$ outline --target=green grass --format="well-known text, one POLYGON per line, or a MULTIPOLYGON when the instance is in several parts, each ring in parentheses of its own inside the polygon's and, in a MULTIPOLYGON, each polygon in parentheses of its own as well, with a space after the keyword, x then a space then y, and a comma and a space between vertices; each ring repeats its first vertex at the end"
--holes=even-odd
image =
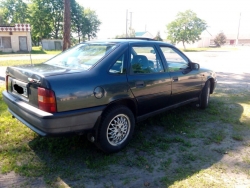
MULTIPOLYGON (((31 64, 31 61, 29 60, 9 60, 1 61, 0 59, 0 67, 3 66, 9 66, 24 65, 31 64)), ((47 59, 33 59, 32 62, 33 64, 37 64, 47 61, 47 59)))
MULTIPOLYGON (((55 54, 55 55, 60 53, 63 51, 59 50, 43 50, 41 46, 35 46, 37 47, 32 47, 31 55, 32 54, 55 54)), ((29 52, 4 52, 0 51, 0 56, 10 55, 13 54, 13 55, 16 54, 29 54, 29 52)))
MULTIPOLYGON (((212 96, 209 106, 206 110, 201 110, 193 106, 184 106, 156 116, 137 124, 133 138, 129 144, 123 151, 111 155, 107 155, 98 150, 93 144, 87 141, 86 136, 74 136, 50 138, 39 136, 17 120, 12 118, 0 94, 0 173, 7 173, 13 171, 18 174, 29 177, 42 177, 48 186, 56 187, 61 182, 66 182, 70 186, 80 185, 84 188, 85 182, 91 181, 95 183, 103 181, 103 186, 111 186, 112 182, 102 180, 103 176, 120 178, 123 185, 127 186, 141 178, 139 174, 148 174, 152 177, 157 172, 164 174, 159 180, 155 180, 155 185, 152 181, 150 186, 154 187, 158 184, 168 187, 227 187, 221 178, 218 165, 213 167, 228 151, 232 152, 230 148, 225 148, 222 143, 227 139, 236 140, 238 143, 244 140, 246 132, 250 130, 250 124, 249 120, 250 114, 250 96, 245 92, 231 90, 227 92, 218 89, 212 96), (131 169, 140 172, 135 175, 131 173, 131 169), (211 177, 217 181, 211 181, 211 177), (231 132, 226 132, 226 130, 231 130, 231 132), (208 149, 212 146, 216 148, 208 149)), ((243 162, 249 165, 249 157, 244 157, 243 162)), ((0 93, 4 90, 3 85, 0 89, 0 93)), ((248 142, 244 147, 250 147, 248 142)))
POLYGON ((189 48, 183 49, 185 48, 180 48, 181 51, 186 52, 196 52, 211 51, 219 51, 217 52, 222 51, 234 51, 239 49, 235 47, 207 47, 205 48, 189 48))
POLYGON ((43 50, 41 47, 41 46, 37 47, 32 47, 32 54, 55 54, 55 55, 60 53, 63 51, 59 50, 43 50))

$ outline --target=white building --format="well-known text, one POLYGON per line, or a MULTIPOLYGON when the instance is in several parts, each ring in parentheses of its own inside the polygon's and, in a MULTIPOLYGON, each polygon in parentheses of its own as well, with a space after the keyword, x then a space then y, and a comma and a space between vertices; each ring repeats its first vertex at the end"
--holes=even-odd
POLYGON ((149 38, 153 39, 154 37, 152 34, 146 31, 147 32, 135 32, 135 37, 142 38, 149 38))
POLYGON ((44 39, 40 42, 42 43, 42 48, 45 50, 62 50, 63 41, 60 39, 44 39))
MULTIPOLYGON (((209 47, 210 45, 210 41, 212 37, 210 33, 209 32, 205 30, 205 32, 204 30, 200 36, 201 39, 198 41, 197 42, 188 44, 189 43, 185 43, 185 47, 188 48, 202 48, 209 47)), ((182 42, 178 43, 177 42, 176 47, 180 48, 183 48, 183 46, 182 42)))
POLYGON ((31 42, 31 37, 30 33, 31 29, 29 24, 16 24, 13 26, 0 26, 0 51, 4 52, 8 52, 27 51, 31 51, 32 47, 31 42))

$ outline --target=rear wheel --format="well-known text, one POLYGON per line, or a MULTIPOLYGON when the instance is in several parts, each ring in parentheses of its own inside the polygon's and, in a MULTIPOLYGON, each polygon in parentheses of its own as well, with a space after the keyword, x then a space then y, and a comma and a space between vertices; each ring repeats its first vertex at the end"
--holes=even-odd
POLYGON ((104 114, 101 122, 98 129, 96 137, 97 138, 96 145, 102 150, 107 153, 110 153, 119 151, 125 147, 129 142, 132 136, 134 129, 135 123, 134 116, 130 109, 124 106, 115 106, 110 109, 104 114))
POLYGON ((205 85, 202 90, 202 92, 200 98, 200 107, 201 109, 205 109, 208 105, 210 96, 210 80, 208 80, 205 84, 205 85))

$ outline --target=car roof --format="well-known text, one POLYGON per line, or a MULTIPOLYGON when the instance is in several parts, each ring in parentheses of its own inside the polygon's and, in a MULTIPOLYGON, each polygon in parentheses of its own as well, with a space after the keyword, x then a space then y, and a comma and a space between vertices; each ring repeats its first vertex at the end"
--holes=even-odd
POLYGON ((153 43, 164 44, 173 45, 171 44, 166 42, 160 41, 155 40, 147 38, 119 38, 117 39, 110 39, 100 40, 96 40, 85 42, 86 43, 131 43, 135 42, 146 43, 153 43))

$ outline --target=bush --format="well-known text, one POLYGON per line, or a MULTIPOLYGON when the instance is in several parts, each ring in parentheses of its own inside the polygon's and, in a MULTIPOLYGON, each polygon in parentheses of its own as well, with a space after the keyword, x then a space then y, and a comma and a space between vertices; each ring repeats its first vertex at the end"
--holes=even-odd
POLYGON ((220 33, 215 37, 214 42, 216 45, 216 46, 220 47, 220 46, 225 44, 226 42, 226 37, 224 33, 222 32, 220 33))

